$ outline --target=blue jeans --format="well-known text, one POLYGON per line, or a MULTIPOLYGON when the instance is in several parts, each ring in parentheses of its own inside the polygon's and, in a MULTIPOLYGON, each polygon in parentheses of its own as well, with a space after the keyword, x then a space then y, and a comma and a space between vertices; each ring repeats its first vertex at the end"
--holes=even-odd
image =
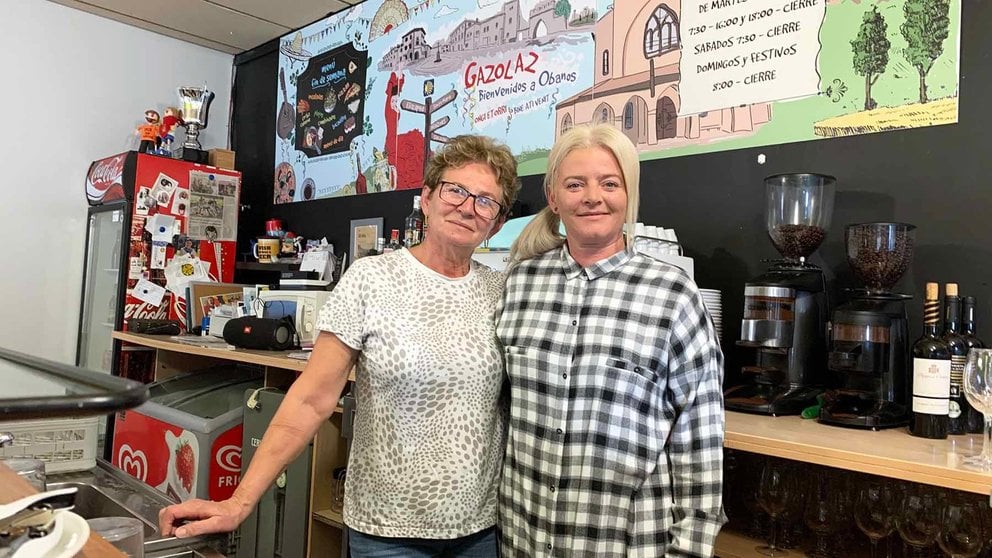
POLYGON ((456 539, 431 539, 382 537, 370 535, 349 529, 349 547, 351 558, 496 558, 498 554, 494 527, 456 539))

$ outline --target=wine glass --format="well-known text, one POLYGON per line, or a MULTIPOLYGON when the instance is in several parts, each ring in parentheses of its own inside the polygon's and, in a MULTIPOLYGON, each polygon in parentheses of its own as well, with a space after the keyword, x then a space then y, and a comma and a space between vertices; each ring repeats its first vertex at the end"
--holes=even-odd
POLYGON ((975 409, 983 414, 985 424, 983 440, 983 450, 981 454, 963 460, 963 465, 985 471, 992 471, 992 349, 971 349, 968 354, 962 380, 964 393, 967 400, 975 409))
POLYGON ((877 558, 879 541, 889 536, 895 528, 894 516, 895 506, 895 499, 890 484, 880 479, 869 479, 859 489, 854 511, 855 521, 858 527, 870 540, 870 558, 877 558))
POLYGON ((974 502, 967 501, 959 496, 951 496, 943 507, 941 515, 941 527, 937 539, 938 544, 945 554, 951 558, 974 558, 982 549, 984 542, 984 531, 981 513, 974 502))
POLYGON ((759 506, 769 515, 771 524, 770 529, 769 544, 765 546, 759 546, 755 549, 763 555, 776 557, 790 554, 785 550, 780 548, 776 545, 778 532, 777 521, 796 494, 796 478, 788 465, 781 460, 769 459, 762 470, 757 493, 759 506))
POLYGON ((901 511, 896 520, 896 527, 903 541, 913 549, 915 555, 919 558, 925 557, 927 548, 935 542, 938 533, 941 508, 937 494, 930 487, 916 486, 909 487, 904 491, 901 503, 901 511))
MULTIPOLYGON (((738 452, 740 470, 742 474, 738 475, 741 481, 739 487, 734 490, 739 491, 742 497, 742 505, 745 512, 744 517, 748 518, 742 530, 749 538, 760 539, 765 538, 765 527, 767 515, 758 503, 758 490, 760 477, 760 472, 768 458, 762 455, 743 452, 738 452), (759 474, 753 474, 756 470, 759 474)), ((725 482, 724 486, 735 486, 725 482)))
POLYGON ((837 526, 839 520, 843 513, 843 494, 838 483, 832 481, 828 473, 820 470, 814 477, 808 487, 803 516, 804 523, 815 534, 815 542, 814 549, 809 556, 813 558, 830 558, 831 555, 827 537, 837 526))

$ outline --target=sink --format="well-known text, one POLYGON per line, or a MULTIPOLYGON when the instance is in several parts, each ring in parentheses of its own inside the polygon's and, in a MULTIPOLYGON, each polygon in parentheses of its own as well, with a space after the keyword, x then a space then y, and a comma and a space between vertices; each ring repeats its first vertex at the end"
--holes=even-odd
POLYGON ((140 520, 144 526, 144 535, 146 540, 151 538, 158 533, 158 527, 136 514, 94 485, 81 482, 47 483, 47 489, 52 490, 77 487, 75 498, 75 505, 72 511, 85 519, 92 519, 104 517, 131 517, 140 520))
POLYGON ((87 519, 101 517, 135 517, 143 522, 144 530, 144 558, 203 558, 200 551, 209 547, 229 548, 228 535, 211 535, 180 539, 173 536, 162 537, 157 525, 159 510, 175 502, 162 493, 114 467, 104 460, 97 458, 97 466, 87 471, 67 472, 48 476, 47 488, 51 489, 75 487, 77 491, 74 512, 87 519))

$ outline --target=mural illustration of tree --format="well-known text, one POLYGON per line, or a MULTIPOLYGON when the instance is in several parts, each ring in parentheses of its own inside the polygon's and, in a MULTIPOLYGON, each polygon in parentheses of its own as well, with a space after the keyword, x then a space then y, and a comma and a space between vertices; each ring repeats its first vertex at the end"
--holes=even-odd
POLYGON ((950 21, 948 16, 949 12, 950 0, 906 0, 904 7, 905 21, 901 27, 901 33, 909 45, 903 51, 906 58, 918 71, 920 79, 919 103, 927 103, 926 77, 934 62, 943 53, 943 41, 948 37, 950 21))
POLYGON ((877 106, 871 95, 871 89, 878 78, 886 69, 889 59, 890 42, 887 38, 887 25, 882 14, 878 12, 877 7, 872 7, 872 11, 865 12, 862 24, 858 32, 856 39, 851 41, 853 53, 853 68, 857 74, 865 76, 865 110, 871 110, 877 106))
POLYGON ((554 15, 560 17, 567 18, 571 13, 571 3, 567 0, 558 0, 555 5, 554 11, 554 15))

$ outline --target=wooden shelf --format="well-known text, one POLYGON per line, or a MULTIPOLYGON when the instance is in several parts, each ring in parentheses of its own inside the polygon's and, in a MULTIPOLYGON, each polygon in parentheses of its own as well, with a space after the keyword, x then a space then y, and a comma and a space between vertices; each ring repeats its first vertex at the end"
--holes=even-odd
MULTIPOLYGON (((719 558, 764 558, 764 556, 754 548, 768 543, 768 541, 761 541, 743 535, 734 531, 728 531, 724 528, 717 537, 713 555, 719 558)), ((789 558, 806 558, 806 554, 800 548, 789 548, 789 558)))
POLYGON ((750 452, 832 467, 987 495, 992 491, 992 475, 963 468, 961 463, 964 458, 979 454, 982 449, 981 435, 953 436, 945 440, 931 440, 909 436, 905 428, 870 431, 829 426, 796 417, 773 417, 733 412, 726 412, 725 447, 750 452))
POLYGON ((289 358, 285 355, 293 351, 270 351, 239 349, 234 348, 226 349, 211 347, 204 347, 182 343, 170 340, 169 336, 140 334, 116 331, 111 335, 114 339, 163 350, 201 356, 210 357, 297 371, 302 371, 308 362, 289 358))
MULTIPOLYGON (((715 549, 714 556, 718 558, 764 558, 764 556, 757 551, 756 547, 767 543, 768 542, 750 538, 739 533, 723 529, 718 535, 715 544, 715 549)), ((789 558, 806 558, 801 549, 796 549, 788 549, 788 554, 789 558)))
POLYGON ((333 511, 329 509, 317 511, 313 512, 313 519, 320 522, 340 529, 344 529, 343 517, 341 513, 333 511))

